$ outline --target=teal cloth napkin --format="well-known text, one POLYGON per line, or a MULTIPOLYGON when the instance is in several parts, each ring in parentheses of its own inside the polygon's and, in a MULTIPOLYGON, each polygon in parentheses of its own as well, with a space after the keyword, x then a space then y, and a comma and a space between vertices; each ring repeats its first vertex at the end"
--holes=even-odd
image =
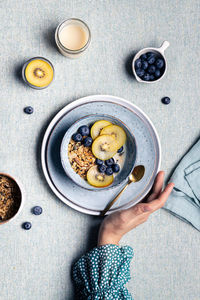
POLYGON ((200 231, 200 138, 198 141, 191 149, 182 159, 170 179, 170 182, 174 182, 175 186, 164 207, 166 209, 171 213, 182 220, 190 224, 200 231))

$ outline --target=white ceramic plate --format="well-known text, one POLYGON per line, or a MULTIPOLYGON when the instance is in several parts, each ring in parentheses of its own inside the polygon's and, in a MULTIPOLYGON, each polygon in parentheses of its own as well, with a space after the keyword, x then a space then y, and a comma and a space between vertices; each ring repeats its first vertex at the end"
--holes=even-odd
POLYGON ((42 166, 45 177, 50 187, 59 199, 71 207, 81 212, 93 215, 100 215, 100 213, 105 207, 115 196, 124 185, 118 186, 110 190, 96 191, 87 191, 74 183, 66 175, 61 164, 60 155, 60 145, 63 137, 66 131, 76 120, 89 114, 101 113, 105 113, 119 119, 126 124, 134 134, 137 145, 137 158, 136 165, 143 164, 145 167, 145 174, 143 178, 140 182, 131 184, 126 190, 108 213, 118 210, 122 208, 127 208, 134 205, 143 199, 150 190, 160 166, 161 156, 161 152, 159 139, 155 129, 152 123, 146 115, 137 107, 124 99, 112 96, 99 95, 95 95, 82 98, 71 103, 65 107, 53 118, 48 127, 44 136, 41 153, 42 166))

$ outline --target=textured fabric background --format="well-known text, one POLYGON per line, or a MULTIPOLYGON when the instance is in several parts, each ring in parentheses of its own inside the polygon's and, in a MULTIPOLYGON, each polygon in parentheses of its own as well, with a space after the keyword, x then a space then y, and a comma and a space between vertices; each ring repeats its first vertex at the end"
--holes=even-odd
MULTIPOLYGON (((65 205, 55 197, 48 187, 41 171, 39 153, 42 136, 47 125, 56 112, 68 103, 80 97, 93 94, 109 94, 122 97, 136 104, 148 114, 157 128, 162 143, 162 168, 169 174, 185 152, 198 137, 200 125, 199 94, 199 45, 200 41, 199 18, 200 4, 199 0, 173 0, 161 1, 153 0, 89 1, 61 0, 57 1, 47 0, 10 1, 0 0, 0 18, 1 22, 0 45, 1 70, 0 76, 0 169, 20 179, 24 186, 26 194, 25 205, 21 215, 13 222, 0 227, 0 300, 57 300, 74 299, 70 273, 72 262, 95 244, 99 219, 76 212, 65 205), (166 52, 169 67, 166 77, 161 82, 151 85, 144 85, 136 82, 130 72, 130 63, 132 55, 135 51, 146 46, 160 46, 163 40, 168 40, 171 45, 166 52), (59 22, 73 16, 85 20, 91 28, 92 42, 86 54, 78 60, 69 60, 58 53, 54 41, 54 31, 59 22), (44 56, 51 60, 55 67, 56 75, 55 81, 48 89, 37 91, 25 86, 20 79, 19 74, 23 62, 36 55, 44 56), (44 212, 41 216, 33 216, 29 210, 36 204, 43 206, 44 212), (29 219, 34 224, 30 231, 21 230, 21 223, 29 219), (35 110, 34 115, 24 115, 23 108, 27 105, 32 105, 35 110), (169 106, 161 105, 160 98, 167 95, 173 100, 169 106)), ((136 300, 199 300, 200 290, 199 284, 200 268, 199 250, 200 242, 198 231, 162 210, 153 215, 146 224, 140 226, 124 237, 122 244, 127 244, 133 247, 135 252, 134 261, 131 265, 132 280, 128 285, 136 300)))

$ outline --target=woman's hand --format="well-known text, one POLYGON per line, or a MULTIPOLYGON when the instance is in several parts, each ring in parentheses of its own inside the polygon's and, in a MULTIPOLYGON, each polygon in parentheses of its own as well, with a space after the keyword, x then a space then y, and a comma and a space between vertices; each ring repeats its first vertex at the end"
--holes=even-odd
POLYGON ((139 225, 145 222, 148 218, 150 214, 164 206, 164 205, 174 186, 173 183, 168 184, 162 192, 164 177, 164 172, 160 171, 157 176, 153 187, 152 192, 147 198, 145 203, 139 203, 133 207, 113 213, 105 218, 100 228, 98 240, 98 246, 109 244, 114 244, 118 245, 119 242, 123 235, 139 225))

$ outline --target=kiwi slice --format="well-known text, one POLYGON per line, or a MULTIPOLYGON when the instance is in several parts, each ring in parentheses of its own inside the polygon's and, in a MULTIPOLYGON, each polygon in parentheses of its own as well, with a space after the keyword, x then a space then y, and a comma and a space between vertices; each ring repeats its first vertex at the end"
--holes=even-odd
POLYGON ((93 140, 98 136, 100 135, 100 131, 105 127, 109 125, 112 125, 112 123, 106 120, 98 120, 100 121, 96 121, 93 125, 91 129, 91 136, 93 140))
POLYGON ((87 180, 90 185, 97 187, 104 187, 108 186, 112 183, 114 179, 113 175, 109 176, 105 174, 99 172, 97 166, 94 166, 90 168, 87 173, 87 180))
POLYGON ((93 141, 92 148, 93 155, 97 158, 102 160, 106 160, 113 157, 116 153, 118 149, 118 145, 115 140, 111 135, 103 135, 99 136, 93 141))
POLYGON ((125 144, 126 140, 126 134, 124 130, 120 126, 116 125, 110 125, 103 128, 100 133, 100 137, 102 135, 110 135, 114 138, 117 145, 118 149, 122 147, 125 144))
POLYGON ((53 76, 54 72, 52 66, 46 61, 41 59, 34 59, 27 64, 25 71, 25 76, 27 81, 32 85, 38 87, 46 87, 50 84, 53 79, 53 76))

